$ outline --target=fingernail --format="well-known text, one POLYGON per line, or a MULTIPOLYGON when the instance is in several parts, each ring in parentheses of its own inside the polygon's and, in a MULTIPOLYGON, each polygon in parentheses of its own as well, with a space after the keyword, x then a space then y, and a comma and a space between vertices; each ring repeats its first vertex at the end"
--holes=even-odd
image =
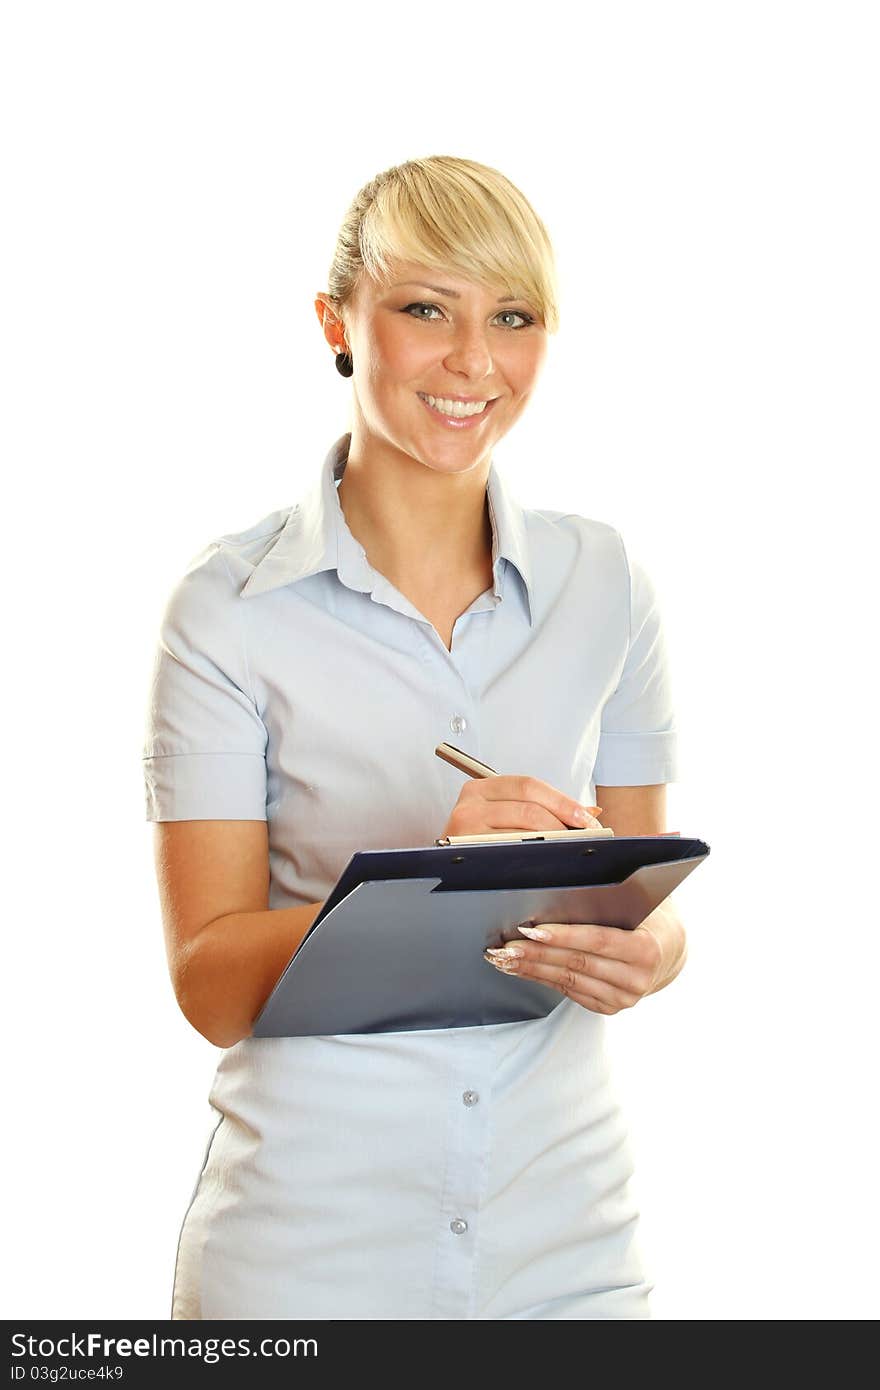
POLYGON ((524 955, 524 950, 516 946, 507 946, 502 948, 486 948, 486 954, 495 960, 504 961, 522 958, 524 955))
POLYGON ((548 942, 552 940, 552 934, 548 929, 530 926, 521 925, 517 928, 521 933, 532 939, 538 940, 544 942, 548 942))
POLYGON ((486 951, 483 958, 501 973, 517 973, 522 967, 522 962, 517 958, 510 957, 504 958, 491 956, 486 951))
POLYGON ((583 807, 577 807, 572 814, 572 819, 583 825, 587 825, 590 819, 590 814, 583 807))

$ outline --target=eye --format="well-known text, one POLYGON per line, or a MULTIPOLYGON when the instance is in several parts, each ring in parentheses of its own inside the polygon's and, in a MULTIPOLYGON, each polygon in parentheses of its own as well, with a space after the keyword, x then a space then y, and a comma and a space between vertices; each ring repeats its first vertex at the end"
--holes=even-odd
MULTIPOLYGON (((425 302, 416 302, 407 306, 401 311, 417 318, 421 318, 425 321, 436 321, 418 313, 412 313, 412 311, 424 309, 441 311, 436 304, 425 302)), ((527 327, 535 323, 534 317, 523 311, 504 310, 500 312, 496 317, 513 317, 520 318, 524 322, 518 327, 527 327)))
POLYGON ((524 322, 523 326, 528 326, 534 323, 535 319, 530 315, 522 311, 502 311, 502 314, 521 318, 524 322))
MULTIPOLYGON (((424 309, 438 309, 438 306, 430 303, 419 302, 408 305, 402 312, 409 313, 413 310, 424 309)), ((414 314, 413 317, 423 317, 422 315, 414 314)))

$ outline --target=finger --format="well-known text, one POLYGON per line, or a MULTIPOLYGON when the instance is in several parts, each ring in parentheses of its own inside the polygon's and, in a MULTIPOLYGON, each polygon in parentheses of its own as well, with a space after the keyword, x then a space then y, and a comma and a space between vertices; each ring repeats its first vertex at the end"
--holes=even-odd
POLYGON ((546 984, 579 1005, 604 1014, 615 1014, 638 1003, 645 996, 617 990, 601 981, 587 980, 583 977, 576 977, 574 985, 566 981, 545 980, 546 984))
POLYGON ((619 962, 608 961, 578 953, 564 952, 559 958, 551 960, 537 960, 527 954, 519 959, 500 960, 499 968, 506 966, 508 972, 553 985, 566 993, 588 993, 620 1008, 630 1007, 646 993, 651 980, 647 975, 619 962))
POLYGON ((592 1010, 610 1015, 632 1007, 642 999, 644 995, 633 995, 628 992, 616 990, 600 981, 589 981, 576 988, 562 987, 561 992, 577 1003, 592 1010))
POLYGON ((567 970, 583 979, 598 980, 626 992, 634 993, 640 996, 648 992, 653 980, 653 970, 647 965, 641 966, 630 962, 561 947, 541 946, 530 944, 520 959, 518 973, 529 973, 538 978, 544 978, 539 972, 540 967, 549 967, 555 970, 567 970))
POLYGON ((567 995, 573 1002, 590 1011, 608 1016, 614 1015, 622 1010, 610 1005, 592 995, 571 992, 567 995))
POLYGON ((499 828, 547 829, 552 828, 601 828, 601 823, 594 814, 600 807, 587 808, 541 779, 530 776, 501 775, 478 780, 478 793, 487 801, 497 803, 492 812, 505 818, 499 828))
POLYGON ((650 934, 607 925, 575 923, 534 923, 527 921, 518 925, 517 930, 529 940, 550 945, 582 950, 592 955, 616 960, 652 970, 656 968, 658 949, 656 939, 650 934))

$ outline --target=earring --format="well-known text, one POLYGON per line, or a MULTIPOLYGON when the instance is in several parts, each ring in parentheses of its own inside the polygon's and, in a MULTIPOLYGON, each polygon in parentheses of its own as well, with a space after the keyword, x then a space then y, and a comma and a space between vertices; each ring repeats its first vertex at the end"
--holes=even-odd
POLYGON ((351 354, 346 352, 338 352, 335 357, 335 365, 340 374, 345 377, 351 377, 353 374, 353 362, 351 354))

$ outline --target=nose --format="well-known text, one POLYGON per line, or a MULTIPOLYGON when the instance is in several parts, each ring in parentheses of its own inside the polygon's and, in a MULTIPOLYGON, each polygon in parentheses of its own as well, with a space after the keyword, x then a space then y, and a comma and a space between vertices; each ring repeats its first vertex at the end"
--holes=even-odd
POLYGON ((493 367, 493 358, 484 330, 478 327, 469 328, 465 326, 460 328, 449 345, 444 358, 444 365, 452 372, 466 376, 470 381, 477 381, 491 374, 493 367))

